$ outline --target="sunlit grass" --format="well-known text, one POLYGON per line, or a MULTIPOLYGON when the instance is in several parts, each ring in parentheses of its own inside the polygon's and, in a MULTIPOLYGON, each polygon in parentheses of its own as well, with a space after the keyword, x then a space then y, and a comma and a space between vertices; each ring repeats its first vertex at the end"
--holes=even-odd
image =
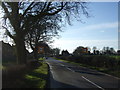
POLYGON ((5 66, 1 65, 0 66, 0 70, 2 70, 6 68, 5 66))
POLYGON ((44 58, 40 58, 37 60, 41 60, 42 61, 46 59, 44 58))
POLYGON ((44 61, 41 66, 31 72, 29 72, 29 73, 25 75, 26 83, 28 83, 29 86, 33 88, 45 88, 47 81, 48 67, 46 63, 44 61))
POLYGON ((25 78, 31 80, 38 80, 41 79, 37 77, 32 75, 26 75, 25 78))
POLYGON ((0 70, 2 70, 3 66, 1 64, 0 66, 0 70))
POLYGON ((39 67, 39 68, 34 70, 34 72, 39 73, 41 73, 47 75, 48 73, 47 69, 48 71, 47 65, 44 61, 42 64, 43 65, 39 67))

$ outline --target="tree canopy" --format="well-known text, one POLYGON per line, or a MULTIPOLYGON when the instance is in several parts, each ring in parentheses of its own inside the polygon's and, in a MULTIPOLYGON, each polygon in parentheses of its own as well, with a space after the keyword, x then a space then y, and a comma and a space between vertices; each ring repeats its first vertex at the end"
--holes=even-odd
MULTIPOLYGON (((47 32, 51 32, 54 30, 52 29, 51 28, 55 27, 54 29, 56 28, 56 26, 60 24, 60 21, 63 24, 67 23, 70 25, 72 20, 75 18, 78 20, 81 20, 81 14, 83 14, 88 17, 89 16, 88 14, 87 7, 85 2, 25 2, 19 1, 21 2, 2 2, 2 9, 4 13, 4 22, 3 27, 6 31, 8 36, 13 39, 16 46, 16 50, 18 63, 26 63, 26 54, 25 39, 26 35, 30 32, 35 35, 36 30, 41 30, 38 32, 42 33, 42 32, 47 30, 47 32), (49 24, 49 19, 52 22, 50 23, 49 24), (54 20, 51 19, 55 18, 54 19, 54 20), (43 29, 46 28, 48 29, 43 29)), ((57 30, 58 28, 56 29, 57 30)))

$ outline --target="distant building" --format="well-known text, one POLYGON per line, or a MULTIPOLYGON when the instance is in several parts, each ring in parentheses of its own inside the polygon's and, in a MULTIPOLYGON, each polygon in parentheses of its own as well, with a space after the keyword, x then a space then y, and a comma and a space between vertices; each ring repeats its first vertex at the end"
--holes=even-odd
POLYGON ((62 56, 69 56, 70 55, 68 51, 67 50, 63 51, 65 50, 62 51, 62 56))
POLYGON ((84 48, 83 46, 82 51, 82 53, 88 53, 88 48, 84 48))
POLYGON ((41 55, 45 54, 43 55, 49 55, 50 53, 50 48, 47 43, 41 42, 39 42, 37 46, 38 46, 37 49, 38 54, 43 54, 41 55))

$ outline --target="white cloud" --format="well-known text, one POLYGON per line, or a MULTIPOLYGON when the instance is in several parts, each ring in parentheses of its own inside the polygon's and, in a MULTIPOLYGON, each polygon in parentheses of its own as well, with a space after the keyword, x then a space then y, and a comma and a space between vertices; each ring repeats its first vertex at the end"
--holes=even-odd
POLYGON ((81 28, 79 29, 82 30, 94 30, 103 29, 116 28, 118 27, 118 22, 112 22, 110 23, 104 23, 91 25, 81 28))
POLYGON ((87 32, 91 31, 90 32, 97 30, 98 32, 102 32, 103 33, 110 30, 118 30, 118 22, 105 22, 107 23, 102 23, 89 25, 87 26, 88 25, 78 28, 78 27, 73 30, 70 30, 70 29, 65 32, 65 35, 72 35, 82 33, 82 34, 86 32, 87 35, 87 32))

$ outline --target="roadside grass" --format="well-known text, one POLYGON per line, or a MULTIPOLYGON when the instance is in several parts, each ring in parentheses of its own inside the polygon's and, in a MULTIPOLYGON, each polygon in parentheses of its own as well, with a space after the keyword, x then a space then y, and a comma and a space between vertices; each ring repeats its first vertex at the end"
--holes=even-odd
POLYGON ((110 55, 109 57, 112 57, 117 59, 118 61, 120 58, 120 56, 116 55, 118 56, 114 55, 110 55))
POLYGON ((2 85, 4 85, 1 87, 6 88, 43 88, 43 90, 46 86, 48 77, 48 67, 46 63, 44 62, 38 62, 39 64, 39 66, 35 66, 33 67, 24 65, 16 66, 15 66, 12 68, 6 67, 8 68, 4 69, 2 75, 3 73, 3 81, 2 85))
POLYGON ((0 65, 0 70, 4 70, 6 67, 2 65, 0 65))
POLYGON ((45 88, 47 83, 47 80, 48 76, 47 78, 48 74, 48 67, 46 63, 44 61, 41 66, 31 72, 31 71, 26 74, 25 77, 25 81, 27 85, 28 86, 30 87, 28 88, 45 88))
POLYGON ((117 69, 120 68, 120 67, 116 68, 116 70, 110 70, 107 68, 101 67, 97 67, 84 64, 78 63, 73 62, 71 61, 60 59, 54 57, 54 59, 62 61, 68 63, 74 64, 80 66, 85 67, 96 70, 101 72, 115 76, 120 78, 120 70, 117 69))
POLYGON ((40 58, 37 60, 41 61, 45 60, 45 58, 40 58))
POLYGON ((0 70, 4 69, 3 68, 2 64, 1 66, 0 64, 0 70))

